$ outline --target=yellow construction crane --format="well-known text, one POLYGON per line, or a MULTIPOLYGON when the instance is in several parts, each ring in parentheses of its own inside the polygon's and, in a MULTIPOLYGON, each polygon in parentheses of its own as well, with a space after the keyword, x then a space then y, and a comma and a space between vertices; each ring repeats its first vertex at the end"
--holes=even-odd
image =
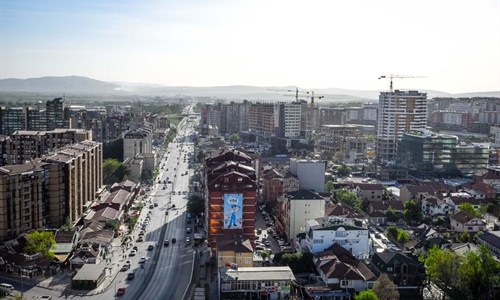
POLYGON ((425 76, 416 76, 400 75, 396 75, 393 74, 389 75, 385 75, 379 76, 378 80, 379 79, 384 79, 389 78, 390 80, 390 92, 393 92, 393 79, 398 79, 415 78, 425 78, 425 76))

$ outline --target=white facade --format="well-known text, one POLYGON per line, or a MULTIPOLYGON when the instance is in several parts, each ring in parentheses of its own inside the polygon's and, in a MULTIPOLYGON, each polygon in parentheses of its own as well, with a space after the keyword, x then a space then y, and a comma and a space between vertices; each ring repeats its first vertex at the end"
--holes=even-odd
POLYGON ((498 148, 500 148, 500 125, 495 125, 490 127, 490 133, 492 136, 492 146, 498 148))
POLYGON ((427 97, 426 93, 421 93, 417 91, 401 91, 397 90, 393 92, 381 92, 379 98, 379 110, 378 114, 377 139, 376 149, 378 159, 382 162, 393 162, 396 157, 398 140, 402 137, 404 133, 412 130, 425 129, 427 118, 427 97))
POLYGON ((290 173, 296 176, 299 180, 299 185, 300 189, 308 189, 320 193, 324 192, 326 163, 324 161, 314 160, 304 160, 290 159, 290 173))
POLYGON ((306 234, 307 246, 312 253, 317 253, 323 251, 329 247, 336 243, 352 253, 351 254, 359 259, 369 258, 370 250, 370 241, 367 227, 363 227, 362 221, 348 218, 328 217, 324 217, 308 221, 306 227, 306 234))
POLYGON ((449 203, 444 199, 434 198, 435 197, 431 197, 429 198, 424 199, 420 202, 422 203, 421 207, 423 214, 430 217, 439 216, 443 216, 447 215, 452 214, 455 212, 455 207, 449 203))
POLYGON ((315 193, 309 191, 299 190, 288 195, 288 207, 287 212, 288 216, 285 216, 285 228, 289 239, 296 239, 297 233, 306 232, 306 226, 308 221, 316 218, 323 217, 325 212, 325 202, 324 198, 315 193), (302 195, 306 192, 312 194, 312 196, 301 198, 294 198, 289 195, 302 195))
POLYGON ((135 131, 127 133, 123 139, 123 162, 128 158, 134 158, 138 155, 152 154, 152 136, 150 132, 146 130, 140 129, 135 131))

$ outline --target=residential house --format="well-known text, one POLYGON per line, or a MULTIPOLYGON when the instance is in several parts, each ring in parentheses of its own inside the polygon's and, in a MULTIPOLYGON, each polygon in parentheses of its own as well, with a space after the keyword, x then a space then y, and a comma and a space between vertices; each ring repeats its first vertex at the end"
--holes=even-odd
POLYGON ((481 192, 483 195, 484 193, 484 199, 487 200, 494 200, 496 196, 496 190, 492 185, 482 182, 476 182, 472 184, 471 187, 474 191, 481 192))
POLYGON ((55 257, 59 262, 63 263, 67 260, 69 256, 76 246, 79 238, 79 231, 69 231, 57 230, 54 235, 55 243, 51 249, 55 257))
POLYGON ((253 248, 250 240, 244 240, 238 236, 228 233, 224 233, 223 235, 217 238, 216 247, 217 266, 220 268, 227 266, 247 267, 253 267, 253 248))
POLYGON ((408 201, 413 199, 417 200, 418 203, 425 198, 426 198, 435 194, 435 192, 432 186, 428 185, 409 185, 402 187, 400 190, 400 199, 404 204, 408 201))
POLYGON ((370 214, 377 211, 382 212, 386 214, 389 208, 395 209, 394 210, 397 215, 402 215, 403 213, 404 205, 403 207, 403 202, 399 200, 393 200, 387 201, 383 200, 385 201, 374 201, 369 203, 369 205, 368 209, 370 214))
POLYGON ((89 242, 85 242, 80 244, 79 243, 79 247, 75 252, 69 261, 70 263, 70 270, 78 269, 82 267, 86 264, 99 264, 103 257, 105 252, 105 248, 100 245, 101 244, 89 242))
POLYGON ((481 182, 490 185, 495 188, 497 196, 499 193, 500 195, 500 175, 496 172, 491 169, 484 169, 478 171, 474 173, 474 182, 481 182))
POLYGON ((357 219, 334 217, 323 217, 307 221, 306 230, 306 237, 305 242, 306 246, 310 252, 315 253, 321 252, 335 244, 342 246, 354 256, 360 259, 367 258, 369 255, 371 250, 368 229, 362 220, 357 219))
POLYGON ((355 191, 358 196, 359 197, 364 201, 381 201, 383 200, 384 188, 382 184, 358 184, 356 187, 355 191))
POLYGON ((460 211, 450 216, 450 227, 452 231, 457 232, 464 232, 473 233, 485 230, 486 226, 486 222, 480 219, 475 217, 468 213, 464 211, 460 211))
POLYGON ((393 282, 397 285, 399 294, 401 299, 422 299, 422 289, 426 276, 424 263, 419 262, 418 258, 412 255, 399 252, 387 251, 381 252, 376 252, 371 259, 371 269, 376 276, 380 276, 382 273, 386 273, 393 282))
POLYGON ((345 206, 341 203, 334 203, 326 205, 325 210, 325 217, 332 216, 347 218, 351 218, 358 217, 358 214, 351 208, 347 206, 345 206))
POLYGON ((422 199, 421 204, 421 209, 423 214, 429 217, 445 216, 453 213, 455 208, 444 199, 439 198, 432 196, 426 198, 422 199))
POLYGON ((314 263, 321 279, 332 291, 343 289, 358 292, 372 287, 377 278, 369 268, 362 262, 358 260, 349 252, 337 244, 335 244, 326 250, 315 254, 313 260, 314 263))
POLYGON ((497 259, 500 259, 500 231, 485 231, 478 236, 476 240, 478 245, 485 245, 492 253, 497 259))
POLYGON ((378 211, 374 211, 367 216, 369 216, 369 220, 371 224, 374 224, 378 226, 387 224, 387 217, 386 213, 376 210, 378 211))

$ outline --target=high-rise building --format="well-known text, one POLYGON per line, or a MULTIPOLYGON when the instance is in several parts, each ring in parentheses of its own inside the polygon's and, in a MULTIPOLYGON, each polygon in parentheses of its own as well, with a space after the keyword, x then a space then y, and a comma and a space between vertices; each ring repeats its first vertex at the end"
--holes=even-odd
POLYGON ((16 130, 22 130, 26 128, 26 115, 25 110, 21 107, 0 107, 0 134, 9 135, 13 134, 16 130))
POLYGON ((425 129, 427 118, 427 94, 416 91, 404 91, 396 90, 393 92, 381 92, 379 98, 379 107, 377 127, 376 146, 376 151, 379 162, 384 163, 394 163, 396 159, 398 142, 402 137, 404 133, 412 130, 425 129))
POLYGON ((274 104, 266 103, 257 103, 250 105, 248 112, 248 124, 250 133, 266 138, 275 137, 275 123, 274 104))
POLYGON ((275 119, 274 123, 276 127, 276 136, 279 138, 284 138, 286 139, 299 137, 301 134, 301 116, 302 104, 299 102, 282 102, 276 104, 274 111, 275 119))
POLYGON ((208 236, 208 240, 212 249, 216 248, 216 239, 224 234, 230 234, 243 240, 249 239, 252 243, 254 239, 257 186, 256 179, 255 170, 252 166, 253 163, 251 158, 243 152, 235 150, 223 150, 207 156, 204 161, 205 174, 206 220, 206 228, 208 236))
POLYGON ((46 110, 47 126, 46 130, 52 130, 58 128, 70 128, 69 119, 69 110, 65 106, 64 100, 61 98, 55 98, 46 102, 46 110))

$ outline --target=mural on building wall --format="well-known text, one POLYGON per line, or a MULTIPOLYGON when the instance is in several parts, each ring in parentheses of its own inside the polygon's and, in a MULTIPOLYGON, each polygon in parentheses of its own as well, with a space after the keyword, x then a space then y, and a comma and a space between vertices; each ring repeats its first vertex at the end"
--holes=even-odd
POLYGON ((243 198, 243 194, 224 194, 223 198, 224 204, 224 229, 242 229, 242 220, 243 198))

